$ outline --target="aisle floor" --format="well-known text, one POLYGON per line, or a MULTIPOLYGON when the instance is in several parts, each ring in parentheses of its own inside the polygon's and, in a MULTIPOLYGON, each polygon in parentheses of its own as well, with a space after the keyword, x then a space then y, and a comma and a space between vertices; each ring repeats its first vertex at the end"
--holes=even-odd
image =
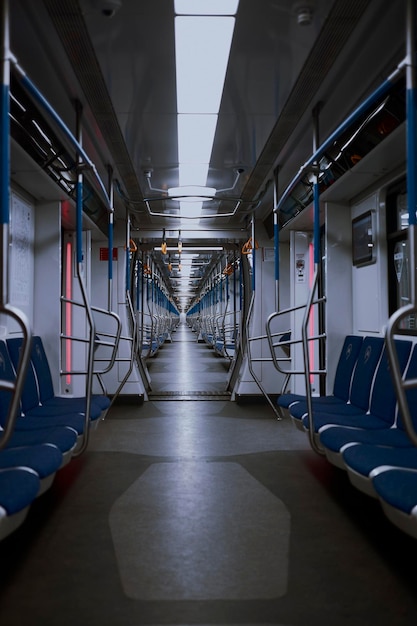
MULTIPOLYGON (((60 472, 52 488, 37 501, 24 525, 0 545, 0 623, 4 626, 63 626, 222 625, 322 626, 325 622, 340 626, 393 626, 412 626, 417 616, 416 579, 417 543, 398 531, 382 515, 378 503, 358 493, 348 482, 347 477, 309 449, 307 438, 287 420, 277 421, 268 405, 241 405, 225 400, 152 400, 141 406, 115 406, 92 437, 88 451, 60 472)), ((173 342, 164 346, 150 367, 155 391, 224 392, 228 381, 223 363, 185 327, 178 329, 173 342), (190 367, 183 368, 184 354, 190 367)))

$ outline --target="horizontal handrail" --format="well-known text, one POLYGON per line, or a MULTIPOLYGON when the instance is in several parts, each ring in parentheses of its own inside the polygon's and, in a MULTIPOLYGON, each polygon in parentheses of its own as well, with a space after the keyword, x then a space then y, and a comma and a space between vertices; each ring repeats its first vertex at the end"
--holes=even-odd
POLYGON ((275 415, 276 419, 280 421, 282 417, 279 407, 275 405, 272 401, 258 376, 256 374, 254 369, 252 365, 255 360, 252 356, 251 351, 251 340, 249 332, 249 328, 251 317, 253 312, 255 297, 255 291, 253 291, 251 297, 250 303, 249 304, 248 313, 244 328, 245 328, 245 334, 247 354, 248 358, 247 361, 249 370, 254 380, 264 396, 270 406, 272 410, 275 415))
MULTIPOLYGON (((112 333, 95 329, 95 339, 94 341, 95 347, 100 346, 109 347, 112 349, 111 354, 107 359, 94 357, 94 362, 107 362, 108 366, 101 370, 94 370, 92 374, 97 375, 104 374, 110 371, 115 363, 119 342, 121 338, 122 326, 120 318, 115 312, 95 306, 90 305, 90 309, 93 313, 97 313, 106 317, 111 317, 116 323, 116 332, 112 333), (96 335, 114 339, 114 341, 104 341, 96 335)), ((80 343, 84 343, 89 344, 90 338, 61 333, 60 338, 80 343)), ((85 304, 82 302, 61 296, 61 302, 77 306, 86 310, 85 304)), ((61 370, 60 375, 70 374, 77 375, 87 373, 82 370, 75 370, 67 371, 61 370)))
POLYGON ((67 138, 88 167, 92 171, 99 186, 104 199, 107 211, 113 214, 114 210, 105 186, 97 170, 95 165, 91 160, 77 139, 57 113, 52 106, 26 74, 22 67, 18 63, 16 58, 11 58, 19 81, 26 90, 34 99, 48 114, 67 138))
POLYGON ((302 178, 319 160, 338 138, 364 113, 384 95, 389 91, 394 83, 399 77, 406 66, 406 60, 405 58, 380 86, 353 111, 319 147, 305 163, 301 167, 298 172, 288 185, 279 199, 274 209, 275 214, 279 212, 291 193, 302 178))
MULTIPOLYGON (((266 324, 266 333, 273 363, 276 369, 281 373, 287 376, 296 375, 301 375, 305 374, 305 370, 291 369, 285 369, 278 364, 283 363, 287 363, 291 362, 291 355, 279 357, 276 353, 276 348, 282 348, 289 347, 303 343, 303 338, 293 338, 275 342, 274 338, 286 335, 289 329, 272 332, 271 325, 273 320, 287 314, 307 309, 308 305, 315 306, 324 303, 327 299, 324 297, 319 297, 306 304, 291 307, 272 313, 268 318, 266 324)), ((318 333, 307 338, 309 343, 320 341, 326 337, 325 333, 318 333)), ((322 375, 327 372, 321 368, 310 372, 312 374, 322 375)))

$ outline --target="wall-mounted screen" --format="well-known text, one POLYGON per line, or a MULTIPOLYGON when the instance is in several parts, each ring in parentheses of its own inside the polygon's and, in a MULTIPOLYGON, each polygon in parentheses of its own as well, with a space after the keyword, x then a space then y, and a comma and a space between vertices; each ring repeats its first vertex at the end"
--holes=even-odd
POLYGON ((352 259, 353 265, 358 266, 364 265, 375 262, 374 236, 373 217, 372 211, 369 211, 352 220, 352 259))

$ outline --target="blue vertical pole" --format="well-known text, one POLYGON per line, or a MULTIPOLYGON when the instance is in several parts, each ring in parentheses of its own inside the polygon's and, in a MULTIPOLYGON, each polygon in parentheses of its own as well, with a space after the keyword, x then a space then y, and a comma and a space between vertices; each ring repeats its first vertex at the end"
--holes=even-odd
POLYGON ((407 7, 407 69, 406 73, 407 89, 407 96, 406 100, 407 110, 407 174, 407 187, 409 218, 409 224, 413 226, 416 224, 417 194, 417 154, 416 131, 417 127, 416 118, 416 78, 415 74, 416 60, 415 46, 416 44, 416 30, 415 26, 416 14, 415 2, 409 0, 407 7))
POLYGON ((111 282, 113 278, 113 244, 114 222, 114 215, 112 211, 109 215, 108 234, 109 261, 108 266, 108 277, 111 282))
POLYGON ((416 305, 417 283, 417 269, 416 267, 417 253, 416 213, 417 205, 417 147, 416 128, 417 130, 416 113, 417 102, 416 93, 416 77, 415 73, 416 63, 416 54, 415 50, 416 42, 416 8, 414 0, 408 0, 407 7, 407 32, 406 36, 407 50, 407 65, 406 78, 407 96, 406 100, 407 112, 407 191, 409 222, 410 288, 411 303, 416 305))
MULTIPOLYGON (((76 262, 79 268, 83 262, 82 239, 82 223, 83 201, 83 174, 80 166, 82 159, 80 152, 78 152, 77 157, 78 163, 78 167, 76 189, 76 262)), ((77 139, 80 146, 82 145, 82 125, 81 121, 82 113, 82 107, 80 102, 76 101, 75 105, 76 109, 77 129, 77 139)))
POLYGON ((274 246, 275 252, 274 256, 275 266, 275 280, 278 284, 280 277, 279 256, 279 229, 278 214, 274 212, 274 246))
POLYGON ((126 230, 126 255, 125 278, 125 289, 127 293, 129 291, 130 283, 130 217, 127 213, 126 230))
POLYGON ((240 311, 243 311, 243 277, 242 268, 240 264, 239 273, 239 301, 240 311))
MULTIPOLYGON (((113 240, 114 218, 114 214, 112 209, 109 213, 108 228, 108 310, 111 311, 112 309, 112 297, 113 291, 112 287, 113 275, 113 240)), ((112 170, 110 165, 108 169, 109 177, 109 202, 113 210, 113 189, 112 170)))
POLYGON ((0 235, 0 257, 2 265, 0 272, 0 305, 6 303, 8 299, 7 289, 8 229, 9 222, 10 182, 10 125, 9 112, 10 102, 9 98, 10 94, 10 60, 9 37, 9 5, 7 0, 3 0, 2 5, 1 25, 2 29, 2 81, 1 108, 0 167, 1 186, 0 195, 0 218, 2 231, 0 235))
MULTIPOLYGON (((278 312, 280 309, 279 289, 280 271, 280 253, 279 230, 279 212, 274 210, 273 214, 274 218, 274 257, 275 279, 275 307, 278 312)), ((278 167, 274 173, 274 209, 276 208, 278 199, 278 167)))
POLYGON ((83 197, 83 180, 82 173, 78 173, 77 177, 76 192, 76 261, 79 266, 83 260, 82 245, 82 219, 83 197))
POLYGON ((313 240, 314 248, 314 265, 317 267, 320 262, 320 212, 319 193, 319 189, 318 178, 319 177, 315 176, 315 181, 313 187, 314 216, 314 242, 313 240))
POLYGON ((253 214, 252 219, 252 227, 251 231, 252 245, 252 253, 251 251, 252 257, 252 289, 254 293, 256 286, 256 274, 255 270, 256 264, 255 241, 255 217, 253 214))
POLYGON ((141 296, 142 282, 141 278, 143 271, 142 265, 137 261, 136 285, 136 310, 139 311, 140 309, 141 296))
MULTIPOLYGON (((320 214, 319 191, 319 159, 312 164, 315 170, 314 174, 313 193, 314 230, 313 235, 314 261, 315 268, 317 268, 320 262, 320 214)), ((313 138, 313 153, 316 153, 318 149, 320 139, 319 126, 319 115, 321 107, 321 103, 318 103, 313 110, 314 131, 313 138)))

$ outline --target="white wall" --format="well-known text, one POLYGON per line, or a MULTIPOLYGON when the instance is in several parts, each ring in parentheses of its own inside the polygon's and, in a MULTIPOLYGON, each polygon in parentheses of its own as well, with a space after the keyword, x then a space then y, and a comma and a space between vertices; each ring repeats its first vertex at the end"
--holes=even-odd
POLYGON ((327 335, 326 348, 326 365, 327 369, 326 386, 327 393, 332 393, 334 376, 340 352, 345 336, 353 332, 352 264, 352 257, 351 250, 352 240, 351 211, 349 205, 334 203, 325 203, 325 209, 326 231, 324 269, 325 267, 326 318, 325 322, 327 335))
POLYGON ((388 319, 387 267, 386 248, 385 209, 379 202, 379 192, 375 192, 359 202, 352 206, 351 217, 353 219, 370 210, 373 211, 375 227, 374 236, 375 262, 362 267, 352 267, 352 298, 353 320, 353 332, 360 334, 381 334, 388 319))
POLYGON ((35 273, 34 333, 41 336, 47 354, 56 394, 61 392, 61 382, 59 374, 61 361, 61 347, 58 339, 61 331, 61 302, 60 304, 62 259, 61 250, 61 207, 59 201, 42 204, 36 204, 35 266, 35 273))
MULTIPOLYGON (((119 316, 122 322, 122 336, 130 336, 126 303, 126 292, 125 287, 126 283, 125 262, 126 252, 124 248, 124 232, 115 233, 114 241, 117 252, 117 260, 113 261, 113 273, 111 302, 113 311, 119 316)), ((100 248, 107 249, 107 241, 103 239, 102 241, 94 241, 92 245, 91 267, 94 278, 91 287, 91 296, 93 304, 107 310, 108 306, 108 262, 100 259, 100 248)), ((126 374, 129 365, 127 361, 130 357, 131 343, 121 340, 119 356, 127 360, 124 362, 116 363, 112 370, 103 377, 109 394, 114 393, 126 374)), ((135 366, 128 380, 121 391, 121 395, 146 395, 145 389, 135 366)), ((97 327, 106 330, 106 323, 108 332, 114 332, 115 327, 112 321, 107 321, 101 316, 97 316, 97 327)), ((99 348, 102 352, 104 358, 105 348, 99 348)))
MULTIPOLYGON (((266 321, 270 314, 277 311, 274 252, 274 243, 269 239, 262 222, 256 222, 255 237, 259 247, 255 252, 255 298, 250 327, 250 337, 266 337, 262 340, 251 342, 251 354, 253 361, 253 369, 262 386, 268 394, 276 394, 280 392, 285 377, 273 365, 270 351, 266 336, 266 321), (256 359, 266 359, 261 361, 256 362, 256 359)), ((287 308, 289 298, 289 246, 287 242, 280 245, 280 280, 279 284, 280 296, 280 308, 287 308)), ((234 392, 240 395, 260 395, 261 391, 250 373, 246 357, 243 362, 237 385, 234 392)), ((288 330, 288 318, 281 321, 275 330, 288 330)))
MULTIPOLYGON (((8 246, 8 267, 7 302, 18 309, 27 319, 32 329, 33 325, 34 279, 34 253, 35 219, 34 204, 30 197, 13 190, 10 197, 9 241, 8 246)), ((10 316, 0 315, 0 336, 21 332, 21 326, 10 316)))

